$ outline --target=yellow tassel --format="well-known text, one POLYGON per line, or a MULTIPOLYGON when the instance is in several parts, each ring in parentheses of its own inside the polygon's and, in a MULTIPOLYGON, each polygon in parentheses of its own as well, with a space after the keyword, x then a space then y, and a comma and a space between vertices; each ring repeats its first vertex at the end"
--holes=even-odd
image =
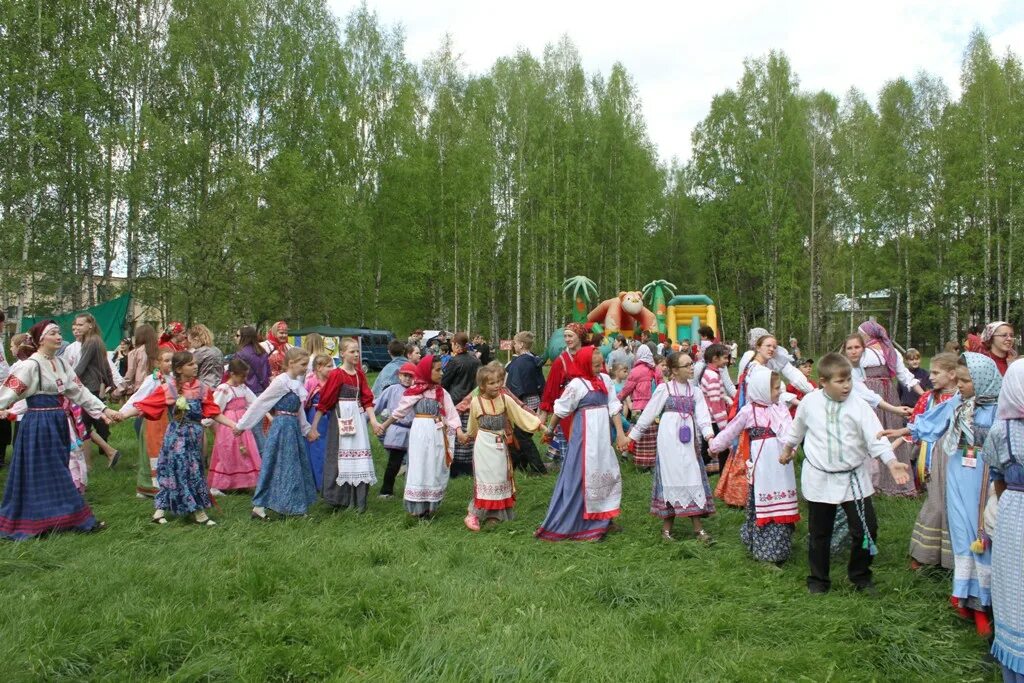
POLYGON ((984 554, 985 550, 985 544, 980 538, 973 541, 970 546, 970 550, 974 553, 979 555, 984 554))

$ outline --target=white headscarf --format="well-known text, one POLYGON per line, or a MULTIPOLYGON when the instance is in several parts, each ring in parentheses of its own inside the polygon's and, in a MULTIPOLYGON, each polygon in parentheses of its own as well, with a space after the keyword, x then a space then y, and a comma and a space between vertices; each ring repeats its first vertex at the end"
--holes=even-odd
POLYGON ((642 363, 652 368, 656 367, 655 366, 653 355, 649 347, 645 344, 641 344, 637 349, 635 356, 634 364, 638 363, 642 363))
POLYGON ((1009 365, 1006 374, 1003 378, 997 404, 997 418, 1006 420, 1024 418, 1024 362, 1014 362, 1009 365))
POLYGON ((771 396, 771 388, 772 371, 762 366, 755 365, 751 368, 747 378, 747 396, 751 402, 764 406, 770 406, 773 402, 771 396))

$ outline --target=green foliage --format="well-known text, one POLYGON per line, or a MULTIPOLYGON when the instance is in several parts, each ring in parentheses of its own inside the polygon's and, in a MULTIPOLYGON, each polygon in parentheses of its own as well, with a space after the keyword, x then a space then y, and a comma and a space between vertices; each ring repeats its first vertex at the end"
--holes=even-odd
POLYGON ((843 97, 802 90, 795 70, 780 51, 745 60, 736 85, 717 94, 693 135, 693 160, 660 163, 647 133, 637 87, 623 63, 590 76, 567 35, 535 55, 523 50, 497 60, 485 73, 468 73, 448 35, 422 65, 406 59, 401 29, 385 26, 365 4, 339 19, 324 0, 135 0, 29 0, 0 6, 0 131, 8 147, 0 163, 0 266, 6 287, 0 305, 14 305, 18 281, 37 292, 36 309, 81 307, 116 293, 108 284, 123 273, 126 289, 170 318, 205 322, 217 331, 284 318, 292 323, 469 329, 496 339, 526 328, 545 336, 576 313, 562 298, 562 284, 571 273, 588 272, 603 298, 656 279, 677 282, 681 291, 712 293, 727 339, 758 323, 784 336, 803 335, 805 348, 831 347, 857 319, 875 314, 901 343, 934 349, 975 322, 999 318, 1019 321, 1024 273, 1018 263, 1024 177, 1024 74, 1016 54, 995 55, 984 34, 974 33, 964 55, 961 98, 953 102, 941 81, 924 73, 887 82, 874 102, 854 89, 843 97), (838 312, 837 295, 859 301, 856 314, 838 312))

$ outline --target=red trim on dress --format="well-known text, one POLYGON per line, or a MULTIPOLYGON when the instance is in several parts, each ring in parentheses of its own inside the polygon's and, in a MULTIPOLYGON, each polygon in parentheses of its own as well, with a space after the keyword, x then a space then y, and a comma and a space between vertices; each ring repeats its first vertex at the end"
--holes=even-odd
POLYGON ((12 534, 17 533, 24 533, 35 535, 51 529, 57 529, 77 526, 92 516, 92 512, 87 504, 82 510, 70 514, 36 520, 16 519, 0 516, 0 532, 12 534))

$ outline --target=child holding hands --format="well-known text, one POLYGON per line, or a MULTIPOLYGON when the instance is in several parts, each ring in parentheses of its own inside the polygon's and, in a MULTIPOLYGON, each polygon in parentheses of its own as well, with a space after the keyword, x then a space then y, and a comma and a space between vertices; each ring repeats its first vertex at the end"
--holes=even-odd
POLYGON ((847 359, 837 354, 828 354, 820 360, 819 372, 822 388, 807 395, 800 404, 779 459, 780 463, 787 464, 793 460, 796 448, 803 440, 805 457, 801 480, 802 494, 808 502, 809 524, 808 546, 810 574, 806 582, 810 593, 826 593, 830 588, 830 543, 837 507, 843 507, 849 520, 852 543, 847 576, 858 590, 874 593, 871 568, 872 558, 876 552, 877 523, 871 497, 873 491, 868 464, 872 458, 882 459, 896 483, 903 485, 909 480, 909 466, 897 461, 888 442, 880 438, 881 424, 869 405, 856 397, 852 398, 852 367, 847 359))

